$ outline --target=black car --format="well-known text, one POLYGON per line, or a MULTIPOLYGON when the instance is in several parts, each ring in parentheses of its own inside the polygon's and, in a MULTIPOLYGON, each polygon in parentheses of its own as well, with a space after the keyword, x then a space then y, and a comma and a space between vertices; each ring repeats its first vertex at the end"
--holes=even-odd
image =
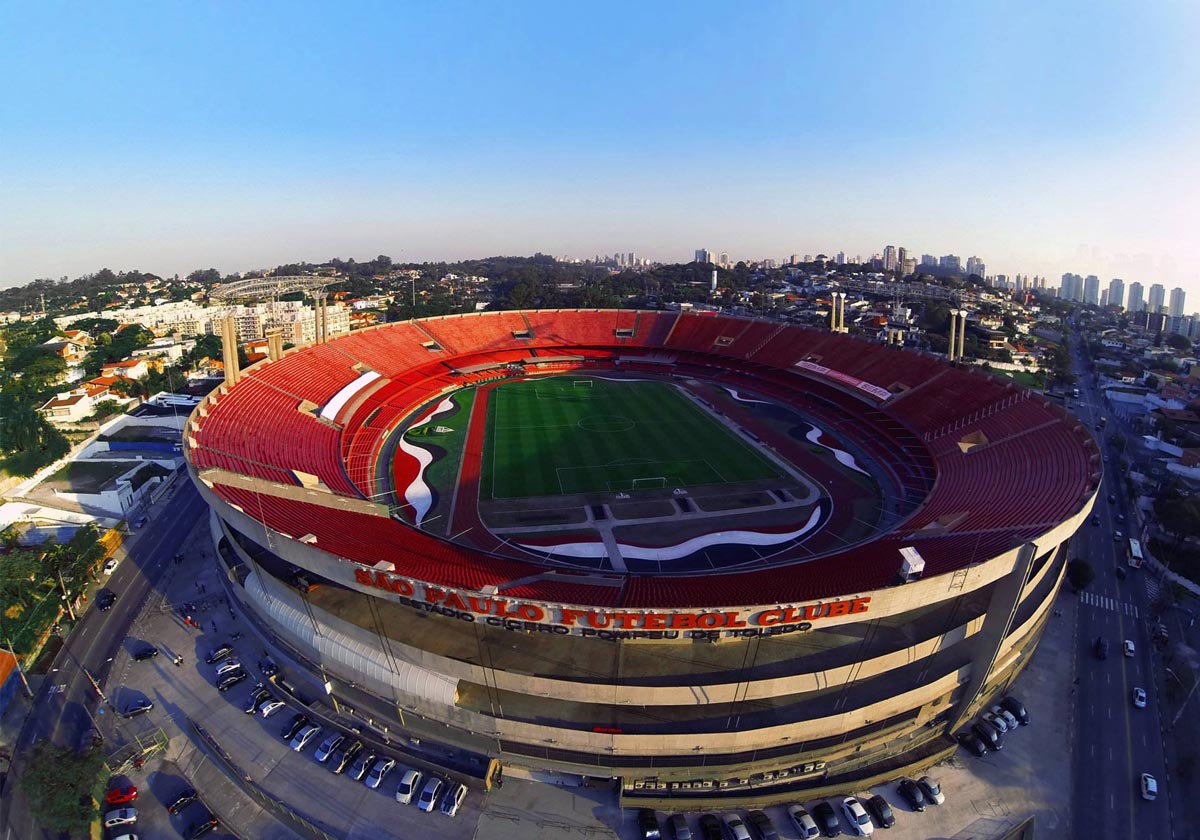
POLYGON ((1023 703, 1016 697, 1012 695, 1008 695, 1002 699, 1000 705, 1005 709, 1013 714, 1017 718, 1021 725, 1029 725, 1030 721, 1030 717, 1023 703))
POLYGON ((673 814, 668 818, 667 825, 671 840, 694 840, 687 822, 686 817, 682 814, 673 814))
POLYGON ((367 774, 370 769, 375 763, 378 757, 376 753, 368 749, 359 754, 347 773, 348 776, 356 781, 361 781, 367 774))
POLYGON ((246 679, 248 675, 244 670, 239 670, 222 677, 216 684, 217 689, 222 692, 226 691, 235 686, 246 679))
POLYGON ((819 827, 826 837, 835 837, 841 834, 839 818, 834 808, 827 802, 821 801, 812 808, 811 814, 819 827))
POLYGON ((988 722, 980 720, 971 726, 971 733, 973 734, 987 746, 989 750, 995 751, 999 751, 1003 749, 1003 736, 995 726, 988 722))
POLYGON ((291 741, 300 730, 304 726, 311 722, 308 716, 302 713, 296 713, 293 717, 289 725, 285 728, 281 734, 284 741, 291 741))
POLYGON ((655 812, 651 809, 640 809, 637 813, 637 820, 640 836, 645 840, 660 840, 661 833, 655 812))
POLYGON ((881 827, 887 829, 893 827, 896 822, 894 814, 886 800, 880 795, 877 794, 872 796, 865 801, 865 807, 870 813, 881 827))
POLYGON ((186 835, 189 840, 195 840, 212 832, 219 826, 217 819, 209 815, 206 819, 192 825, 188 830, 186 835))
POLYGON ((152 645, 147 645, 134 652, 132 658, 136 661, 145 661, 158 656, 159 652, 158 648, 152 645))
POLYGON ((702 814, 699 820, 699 827, 701 834, 701 840, 724 840, 724 833, 720 820, 712 814, 702 814))
POLYGON ((179 795, 167 808, 167 812, 172 815, 182 812, 185 808, 199 799, 197 791, 189 787, 179 795))
POLYGON ((906 802, 914 811, 923 812, 927 804, 924 794, 916 781, 906 778, 901 781, 897 792, 903 797, 906 802))
POLYGON ((977 757, 985 756, 988 751, 986 744, 976 735, 970 732, 962 732, 957 735, 957 739, 960 745, 977 757))
POLYGON ((1094 644, 1095 655, 1098 659, 1103 660, 1107 658, 1108 650, 1108 641, 1102 637, 1097 637, 1094 644))
POLYGON ((278 673, 278 667, 276 663, 268 657, 267 659, 258 661, 258 667, 260 671, 264 676, 269 677, 278 673))
POLYGON ((148 699, 144 698, 136 700, 125 706, 121 713, 124 718, 131 718, 149 711, 154 708, 154 703, 148 699))
POLYGON ((99 592, 96 599, 96 605, 99 610, 103 611, 107 611, 111 609, 117 599, 117 594, 107 588, 99 592))
POLYGON ((223 644, 211 651, 205 659, 206 663, 210 664, 214 664, 232 656, 233 652, 233 647, 228 644, 223 644))
POLYGON ((255 714, 260 703, 269 698, 271 694, 269 690, 263 687, 262 683, 258 683, 252 691, 248 698, 247 704, 243 711, 247 714, 255 714))
POLYGON ((336 751, 330 758, 328 764, 328 769, 335 774, 340 774, 346 769, 351 766, 364 747, 361 741, 357 740, 344 749, 336 751))
POLYGON ((746 821, 751 828, 754 835, 760 840, 779 840, 779 834, 770 818, 761 810, 756 809, 748 811, 746 821))

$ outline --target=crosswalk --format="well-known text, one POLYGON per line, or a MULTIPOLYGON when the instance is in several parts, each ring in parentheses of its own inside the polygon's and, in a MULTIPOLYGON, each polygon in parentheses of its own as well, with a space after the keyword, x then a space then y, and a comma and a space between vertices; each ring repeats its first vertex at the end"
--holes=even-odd
POLYGON ((1080 599, 1083 603, 1100 608, 1120 613, 1135 618, 1140 618, 1139 608, 1134 604, 1130 604, 1108 596, 1098 595, 1086 591, 1080 594, 1080 599))
POLYGON ((1158 600, 1160 588, 1159 578, 1153 574, 1143 574, 1143 581, 1148 604, 1153 604, 1158 600))

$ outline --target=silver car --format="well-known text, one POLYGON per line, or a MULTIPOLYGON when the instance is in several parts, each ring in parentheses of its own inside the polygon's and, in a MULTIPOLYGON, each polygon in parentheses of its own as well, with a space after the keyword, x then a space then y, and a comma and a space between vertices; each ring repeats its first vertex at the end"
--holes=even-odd
POLYGON ((299 752, 303 751, 310 741, 322 731, 322 726, 315 724, 308 724, 297 733, 290 743, 290 746, 293 751, 299 752))

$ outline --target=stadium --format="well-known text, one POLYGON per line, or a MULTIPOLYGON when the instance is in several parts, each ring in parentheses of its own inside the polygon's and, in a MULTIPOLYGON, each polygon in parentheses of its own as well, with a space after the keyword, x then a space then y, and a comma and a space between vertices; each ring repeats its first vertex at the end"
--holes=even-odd
POLYGON ((1100 456, 1089 433, 1061 409, 992 375, 874 341, 771 321, 694 312, 565 310, 492 312, 387 324, 284 352, 275 340, 270 358, 243 371, 227 367, 227 381, 194 409, 184 436, 189 473, 212 508, 211 533, 236 596, 259 623, 323 679, 353 685, 395 707, 394 728, 438 732, 438 740, 535 771, 618 779, 626 802, 769 802, 859 787, 924 768, 954 752, 953 733, 1014 682, 1037 644, 1064 575, 1069 539, 1091 511, 1098 489, 1100 456))

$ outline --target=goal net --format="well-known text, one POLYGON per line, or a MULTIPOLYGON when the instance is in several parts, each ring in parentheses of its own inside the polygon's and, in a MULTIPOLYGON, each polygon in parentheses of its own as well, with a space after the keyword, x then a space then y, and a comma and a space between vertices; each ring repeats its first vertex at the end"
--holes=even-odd
POLYGON ((664 488, 666 487, 667 480, 665 476, 657 477, 645 477, 632 479, 632 490, 664 488))
POLYGON ((582 380, 573 380, 573 386, 575 389, 582 388, 592 388, 593 384, 593 381, 589 379, 584 379, 582 380))

